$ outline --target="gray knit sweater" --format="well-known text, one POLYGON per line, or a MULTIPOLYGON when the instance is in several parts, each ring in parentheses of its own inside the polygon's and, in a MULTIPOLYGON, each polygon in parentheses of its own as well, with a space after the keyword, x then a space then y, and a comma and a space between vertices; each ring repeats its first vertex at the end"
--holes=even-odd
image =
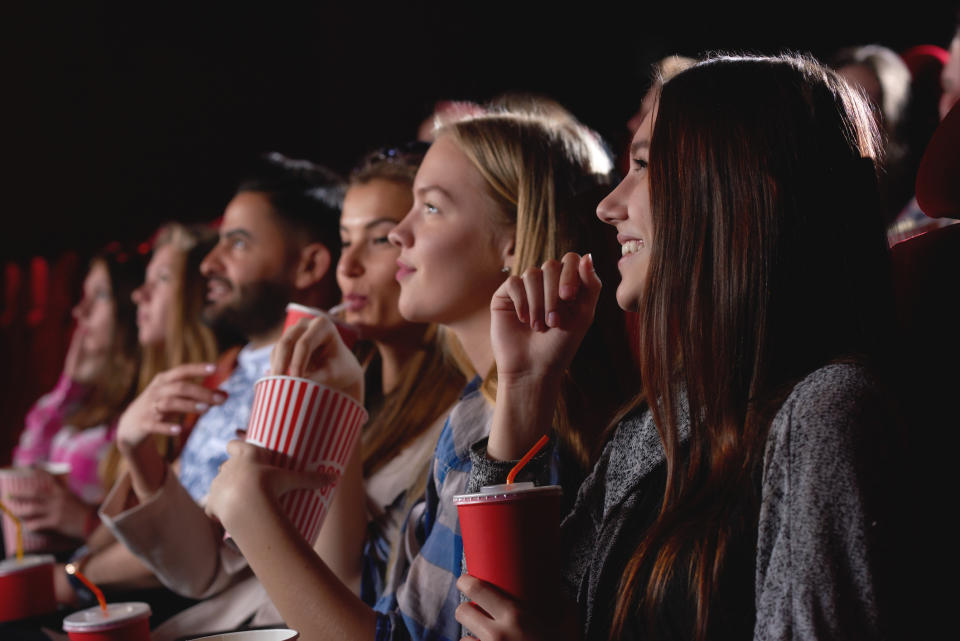
MULTIPOLYGON (((873 480, 861 454, 874 432, 890 421, 880 394, 863 368, 846 363, 823 367, 797 383, 771 423, 762 469, 761 503, 756 538, 747 541, 745 554, 727 556, 734 574, 745 578, 726 601, 744 605, 738 612, 720 612, 721 623, 711 627, 711 635, 721 638, 751 636, 755 639, 872 639, 881 637, 873 567, 872 520, 866 495, 873 480)), ((662 446, 649 411, 622 420, 612 435, 594 469, 581 486, 573 509, 562 524, 564 573, 571 596, 578 601, 586 639, 606 640, 622 571, 646 525, 653 519, 662 499, 664 459, 662 446)), ((475 450, 471 487, 500 482, 511 463, 489 461, 482 446, 475 450)), ((657 636, 672 637, 672 631, 687 629, 691 621, 656 621, 657 636)), ((647 628, 637 625, 626 636, 644 637, 647 628)), ((688 438, 689 417, 682 417, 681 437, 688 438)), ((678 613, 664 612, 664 620, 678 613)))

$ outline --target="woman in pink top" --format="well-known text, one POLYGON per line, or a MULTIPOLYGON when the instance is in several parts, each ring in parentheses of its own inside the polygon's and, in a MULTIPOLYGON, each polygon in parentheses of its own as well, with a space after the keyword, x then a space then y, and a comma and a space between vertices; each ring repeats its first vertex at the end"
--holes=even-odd
POLYGON ((113 440, 117 416, 134 394, 139 354, 135 321, 137 311, 130 296, 143 277, 142 262, 126 253, 108 252, 94 258, 84 282, 81 301, 72 309, 76 324, 60 379, 52 391, 41 398, 28 413, 18 446, 14 452, 14 465, 25 466, 46 462, 68 462, 71 468, 64 484, 52 483, 54 491, 36 495, 23 494, 9 497, 11 506, 29 530, 54 531, 72 538, 82 538, 97 525, 96 506, 105 492, 97 466, 113 440))

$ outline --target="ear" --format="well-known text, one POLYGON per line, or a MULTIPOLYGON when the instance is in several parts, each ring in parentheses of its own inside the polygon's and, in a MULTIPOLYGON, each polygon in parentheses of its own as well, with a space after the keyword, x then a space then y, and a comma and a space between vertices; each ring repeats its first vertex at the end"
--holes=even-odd
POLYGON ((303 290, 308 289, 321 281, 328 272, 331 266, 331 254, 325 245, 321 243, 311 243, 302 247, 294 278, 294 286, 298 289, 303 290))
POLYGON ((500 242, 501 260, 501 265, 513 269, 515 256, 515 234, 514 230, 510 230, 509 233, 504 235, 500 242))

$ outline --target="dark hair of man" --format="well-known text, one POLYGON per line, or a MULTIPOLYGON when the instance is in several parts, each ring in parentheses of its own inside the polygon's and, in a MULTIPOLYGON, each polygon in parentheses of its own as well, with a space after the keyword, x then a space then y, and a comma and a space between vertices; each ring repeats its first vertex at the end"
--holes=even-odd
POLYGON ((339 220, 345 189, 345 183, 342 178, 329 169, 306 160, 292 159, 276 152, 271 152, 260 157, 251 172, 238 186, 237 193, 258 192, 265 194, 278 216, 294 238, 304 242, 321 242, 331 254, 331 264, 335 265, 339 259, 341 246, 339 231, 339 220))

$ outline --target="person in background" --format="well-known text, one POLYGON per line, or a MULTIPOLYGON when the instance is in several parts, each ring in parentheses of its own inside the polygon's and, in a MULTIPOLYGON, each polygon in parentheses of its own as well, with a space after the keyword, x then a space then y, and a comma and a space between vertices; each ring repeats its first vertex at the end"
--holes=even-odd
POLYGON ((75 547, 98 526, 97 507, 113 479, 99 475, 99 467, 114 440, 119 415, 134 396, 139 355, 134 306, 130 296, 143 277, 143 264, 135 254, 116 251, 103 253, 93 258, 83 284, 82 298, 72 311, 76 324, 60 378, 54 389, 38 401, 26 416, 25 427, 13 456, 13 463, 19 467, 48 462, 71 464, 65 484, 52 479, 51 492, 40 494, 24 493, 8 497, 10 509, 20 517, 24 527, 30 530, 56 533, 64 536, 63 547, 75 547))

